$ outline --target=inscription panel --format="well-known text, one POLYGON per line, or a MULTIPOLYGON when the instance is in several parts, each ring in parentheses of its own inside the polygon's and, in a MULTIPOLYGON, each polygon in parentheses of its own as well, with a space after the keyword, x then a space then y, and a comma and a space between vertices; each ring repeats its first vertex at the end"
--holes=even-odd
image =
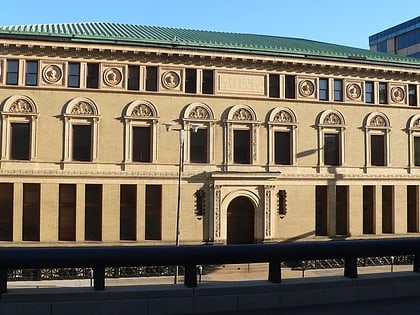
POLYGON ((217 90, 218 94, 250 94, 255 95, 262 96, 266 95, 266 90, 265 85, 266 77, 264 74, 246 73, 237 73, 219 72, 217 76, 217 90))

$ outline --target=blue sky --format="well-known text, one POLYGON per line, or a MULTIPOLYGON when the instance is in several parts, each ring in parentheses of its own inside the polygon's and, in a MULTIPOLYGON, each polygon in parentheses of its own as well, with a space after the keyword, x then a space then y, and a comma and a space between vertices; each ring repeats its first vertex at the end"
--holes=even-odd
POLYGON ((217 31, 243 33, 261 34, 288 37, 302 38, 343 45, 368 49, 368 37, 385 29, 420 15, 420 0, 354 0, 350 1, 330 0, 261 0, 257 1, 243 0, 170 0, 157 0, 153 1, 135 0, 103 1, 91 0, 52 1, 48 0, 7 0, 2 3, 1 25, 39 24, 48 23, 105 22, 113 22, 217 31))

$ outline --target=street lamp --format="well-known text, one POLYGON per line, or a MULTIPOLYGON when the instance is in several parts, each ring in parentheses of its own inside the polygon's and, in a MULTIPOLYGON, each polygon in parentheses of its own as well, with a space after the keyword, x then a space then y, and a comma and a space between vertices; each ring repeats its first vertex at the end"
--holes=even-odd
MULTIPOLYGON (((174 122, 168 122, 164 124, 166 128, 167 132, 174 131, 179 131, 179 152, 178 175, 178 186, 177 199, 176 222, 176 238, 175 243, 178 248, 179 243, 180 227, 179 229, 180 222, 181 200, 181 183, 182 175, 184 164, 184 151, 185 135, 188 130, 183 127, 174 128, 174 122)), ((190 124, 189 129, 196 133, 201 125, 197 124, 190 124)), ((175 266, 174 284, 177 284, 178 276, 178 265, 175 266)))

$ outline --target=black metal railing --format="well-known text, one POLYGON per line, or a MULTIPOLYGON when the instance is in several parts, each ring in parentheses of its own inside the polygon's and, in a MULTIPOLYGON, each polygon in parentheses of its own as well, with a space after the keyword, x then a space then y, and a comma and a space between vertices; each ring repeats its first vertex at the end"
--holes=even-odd
POLYGON ((93 282, 95 290, 104 290, 107 273, 114 268, 134 268, 131 266, 145 266, 141 268, 157 266, 182 266, 184 271, 184 284, 188 287, 197 287, 197 265, 204 265, 269 262, 268 279, 271 283, 281 283, 281 268, 283 263, 289 261, 313 261, 334 260, 341 261, 344 268, 344 276, 351 278, 358 278, 357 267, 373 257, 407 257, 413 263, 413 271, 420 272, 420 238, 357 240, 259 244, 215 246, 206 245, 184 246, 147 246, 87 247, 54 247, 46 248, 8 247, 0 248, 0 293, 7 292, 7 286, 8 274, 14 270, 23 270, 28 269, 37 270, 45 268, 52 270, 64 270, 70 273, 85 273, 87 269, 92 271, 93 282))

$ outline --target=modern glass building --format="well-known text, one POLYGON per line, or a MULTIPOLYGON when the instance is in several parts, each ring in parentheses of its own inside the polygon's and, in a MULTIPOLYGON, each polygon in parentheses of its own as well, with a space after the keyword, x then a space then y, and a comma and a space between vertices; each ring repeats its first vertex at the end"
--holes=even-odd
POLYGON ((369 45, 371 50, 376 51, 397 54, 399 55, 420 58, 420 16, 419 16, 410 20, 373 35, 369 37, 369 45))

